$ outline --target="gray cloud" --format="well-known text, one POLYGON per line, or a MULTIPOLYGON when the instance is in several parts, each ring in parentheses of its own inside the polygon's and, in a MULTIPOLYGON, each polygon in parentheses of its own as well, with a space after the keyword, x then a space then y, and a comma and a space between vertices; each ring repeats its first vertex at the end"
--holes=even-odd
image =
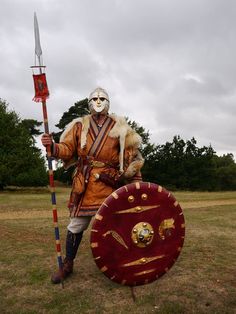
POLYGON ((31 117, 42 120, 41 106, 32 102, 33 86, 30 67, 34 62, 33 11, 37 11, 44 59, 47 68, 47 77, 51 95, 48 104, 49 119, 51 128, 56 124, 64 111, 76 101, 87 96, 92 89, 98 85, 102 86, 108 90, 111 100, 111 111, 128 116, 138 122, 151 132, 153 141, 160 144, 172 139, 177 134, 188 140, 194 136, 200 145, 212 145, 218 154, 232 152, 236 155, 234 140, 236 129, 235 124, 236 104, 236 64, 235 59, 236 45, 235 40, 236 36, 235 25, 236 2, 232 0, 184 0, 176 1, 146 0, 131 0, 127 1, 115 0, 84 1, 28 0, 1 0, 0 58, 1 62, 0 81, 0 97, 7 100, 12 108, 24 117, 31 117))

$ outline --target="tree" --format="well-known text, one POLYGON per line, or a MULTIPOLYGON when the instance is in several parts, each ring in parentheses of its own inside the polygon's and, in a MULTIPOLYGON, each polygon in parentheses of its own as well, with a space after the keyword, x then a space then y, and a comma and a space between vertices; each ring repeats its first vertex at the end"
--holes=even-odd
POLYGON ((26 129, 27 129, 33 140, 34 140, 34 136, 37 136, 43 133, 44 132, 42 132, 37 128, 40 127, 42 124, 43 123, 33 119, 25 119, 21 121, 22 126, 26 129))
POLYGON ((13 111, 8 111, 8 104, 4 101, 0 99, 0 189, 7 185, 28 186, 42 186, 47 184, 47 177, 45 163, 40 151, 35 145, 35 141, 33 136, 39 132, 37 128, 41 123, 34 120, 21 120, 17 114, 13 111))
POLYGON ((233 154, 228 153, 228 154, 221 156, 215 156, 214 159, 215 164, 216 168, 216 179, 217 189, 222 190, 235 190, 236 188, 236 165, 234 161, 233 154))
POLYGON ((197 142, 194 138, 185 142, 179 135, 173 137, 173 141, 159 146, 157 152, 155 161, 156 165, 155 169, 157 174, 154 181, 172 189, 208 190, 214 189, 214 166, 213 157, 215 153, 211 146, 208 147, 204 146, 200 148, 196 146, 197 142))

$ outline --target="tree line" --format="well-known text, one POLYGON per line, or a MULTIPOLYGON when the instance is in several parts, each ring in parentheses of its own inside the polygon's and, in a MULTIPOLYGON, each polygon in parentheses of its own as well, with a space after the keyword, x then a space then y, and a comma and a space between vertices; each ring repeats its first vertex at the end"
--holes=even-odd
POLYGON ((14 110, 10 111, 6 102, 0 99, 0 190, 9 185, 20 186, 43 186, 47 185, 47 176, 44 157, 43 159, 40 149, 36 147, 35 137, 41 133, 38 129, 42 123, 32 119, 20 119, 19 115, 14 110))
MULTIPOLYGON (((151 143, 149 131, 147 131, 141 126, 127 118, 129 124, 139 133, 142 138, 141 152, 145 159, 145 163, 142 170, 143 180, 160 184, 171 190, 206 190, 210 191, 225 190, 236 190, 236 166, 233 155, 229 153, 219 157, 211 146, 198 147, 197 140, 193 137, 187 140, 182 139, 179 135, 175 135, 172 141, 161 144, 157 144, 151 143)), ((47 185, 47 172, 44 159, 40 151, 35 144, 35 136, 40 134, 39 128, 42 123, 31 119, 27 119, 21 120, 17 114, 13 111, 9 111, 5 101, 0 100, 0 189, 7 185, 28 186, 38 186, 47 185)), ((60 130, 54 136, 55 141, 58 142, 61 134, 68 123, 74 119, 89 113, 87 102, 87 98, 77 102, 64 113, 56 126, 60 130)), ((65 170, 59 162, 55 174, 55 179, 70 184, 71 182, 71 176, 74 169, 65 170)))

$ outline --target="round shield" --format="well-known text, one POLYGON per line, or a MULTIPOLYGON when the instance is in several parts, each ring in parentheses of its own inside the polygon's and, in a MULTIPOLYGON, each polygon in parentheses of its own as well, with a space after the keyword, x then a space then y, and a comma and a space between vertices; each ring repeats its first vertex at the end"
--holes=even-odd
POLYGON ((91 231, 91 247, 94 259, 98 267, 107 277, 116 282, 124 285, 133 286, 146 284, 154 281, 167 272, 175 262, 180 253, 184 241, 185 229, 184 218, 181 207, 172 194, 159 185, 147 182, 136 182, 122 187, 111 194, 103 203, 100 207, 95 217, 91 231))

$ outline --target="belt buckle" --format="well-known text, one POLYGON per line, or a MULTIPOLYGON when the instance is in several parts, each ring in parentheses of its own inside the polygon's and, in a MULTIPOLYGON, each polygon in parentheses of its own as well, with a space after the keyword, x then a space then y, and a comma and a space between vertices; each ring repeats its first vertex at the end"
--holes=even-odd
POLYGON ((105 163, 100 161, 93 160, 91 163, 92 167, 98 168, 106 166, 105 165, 105 163))

